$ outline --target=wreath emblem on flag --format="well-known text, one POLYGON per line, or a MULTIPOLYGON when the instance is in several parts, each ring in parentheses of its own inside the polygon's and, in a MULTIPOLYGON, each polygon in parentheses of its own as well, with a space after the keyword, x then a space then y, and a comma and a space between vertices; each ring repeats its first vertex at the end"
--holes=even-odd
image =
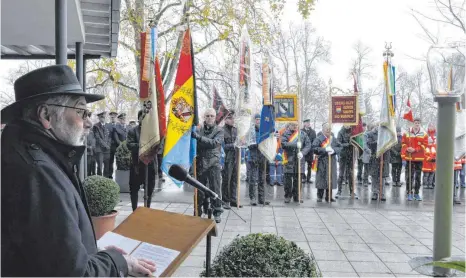
POLYGON ((188 104, 184 98, 180 97, 173 100, 173 105, 172 112, 174 116, 180 120, 186 124, 193 115, 194 109, 191 105, 188 104))

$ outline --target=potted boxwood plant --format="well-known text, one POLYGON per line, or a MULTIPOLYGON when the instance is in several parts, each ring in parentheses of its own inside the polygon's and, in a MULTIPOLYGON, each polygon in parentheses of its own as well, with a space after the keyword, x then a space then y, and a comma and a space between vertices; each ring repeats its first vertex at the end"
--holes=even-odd
MULTIPOLYGON (((237 237, 228 245, 224 247, 211 266, 211 276, 214 277, 321 277, 320 273, 313 258, 293 242, 272 234, 260 234, 256 233, 241 237, 237 237)), ((205 269, 200 276, 206 277, 205 269)))
POLYGON ((117 183, 111 179, 96 175, 85 178, 83 185, 86 193, 88 204, 94 227, 96 239, 100 239, 105 233, 114 229, 116 217, 118 213, 114 208, 119 203, 119 195, 120 189, 117 183))
POLYGON ((129 181, 131 162, 131 151, 128 149, 126 141, 123 141, 116 150, 115 156, 116 160, 116 164, 117 168, 115 176, 115 180, 120 187, 120 193, 126 193, 130 192, 129 187, 129 181))

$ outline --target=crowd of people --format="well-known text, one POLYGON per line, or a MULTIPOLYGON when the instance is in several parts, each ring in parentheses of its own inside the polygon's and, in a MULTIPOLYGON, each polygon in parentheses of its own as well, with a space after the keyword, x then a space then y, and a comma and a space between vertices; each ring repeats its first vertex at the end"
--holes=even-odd
MULTIPOLYGON (((264 189, 267 184, 271 186, 284 186, 284 203, 300 202, 298 191, 298 178, 301 178, 301 184, 312 183, 311 172, 316 171, 315 185, 317 189, 317 202, 333 202, 342 197, 343 186, 348 186, 350 192, 357 196, 353 179, 355 174, 357 184, 366 187, 371 186, 371 199, 386 201, 385 188, 390 185, 397 187, 406 186, 406 200, 411 201, 422 201, 420 190, 422 185, 426 189, 433 189, 435 185, 436 155, 436 135, 435 124, 429 123, 426 132, 421 126, 421 119, 416 118, 412 126, 404 132, 397 126, 397 144, 377 158, 378 125, 374 123, 368 125, 364 124, 364 148, 357 152, 351 141, 352 131, 351 126, 343 126, 336 136, 332 133, 330 124, 323 124, 321 131, 317 133, 311 128, 309 119, 303 120, 303 128, 299 131, 297 122, 291 122, 275 132, 278 142, 275 160, 271 163, 265 159, 257 146, 260 123, 260 115, 256 114, 249 135, 248 146, 244 155, 246 163, 246 180, 249 190, 250 205, 269 205, 264 189), (335 197, 329 190, 337 189, 335 197), (404 168, 405 180, 400 179, 404 168), (353 172, 357 163, 357 175, 353 172), (302 169, 298 171, 298 163, 302 169)), ((215 118, 215 110, 209 108, 205 115, 205 120, 198 132, 193 133, 193 137, 199 141, 197 153, 199 158, 198 169, 202 176, 207 170, 208 176, 199 180, 223 197, 224 204, 223 209, 229 209, 238 205, 236 199, 238 160, 243 158, 235 154, 236 129, 234 125, 234 111, 227 116, 223 127, 219 128, 211 118, 215 118), (219 180, 223 181, 220 189, 219 180), (222 171, 216 168, 222 166, 222 171)), ((455 157, 454 170, 454 203, 460 204, 456 188, 465 187, 465 157, 455 157)), ((217 202, 214 211, 214 216, 217 222, 221 221, 220 216, 223 210, 217 202)), ((198 208, 202 215, 202 198, 198 208)))
MULTIPOLYGON (((16 101, 2 110, 2 163, 2 274, 8 276, 149 276, 156 270, 154 263, 144 259, 137 259, 112 246, 98 250, 84 187, 78 173, 79 164, 87 146, 89 175, 98 174, 112 179, 115 151, 125 140, 132 157, 130 173, 130 193, 133 210, 137 208, 138 191, 145 180, 145 170, 149 171, 149 203, 155 184, 163 142, 159 147, 159 156, 146 167, 138 160, 139 142, 143 112, 138 113, 138 125, 126 126, 126 114, 110 113, 110 122, 106 124, 106 113, 98 113, 99 122, 94 125, 90 119, 91 113, 85 105, 103 99, 103 96, 85 93, 71 68, 65 65, 55 65, 31 71, 14 82, 16 101)), ((397 127, 398 143, 381 158, 376 157, 378 128, 376 124, 366 126, 363 152, 354 152, 351 142, 351 128, 345 125, 335 137, 329 124, 324 124, 318 134, 310 127, 310 120, 305 120, 301 131, 297 122, 291 122, 276 132, 278 143, 275 160, 271 163, 265 159, 258 146, 260 121, 260 115, 255 115, 250 131, 246 158, 250 205, 269 205, 265 188, 266 184, 285 187, 285 203, 299 202, 298 180, 312 184, 311 171, 316 170, 317 201, 335 202, 332 191, 337 188, 336 198, 340 197, 344 184, 354 191, 353 177, 355 160, 358 164, 357 183, 363 186, 372 185, 372 199, 385 201, 385 187, 388 183, 390 163, 392 186, 401 187, 401 171, 405 169, 407 200, 421 201, 420 188, 432 189, 435 185, 436 139, 435 125, 429 124, 426 133, 421 127, 421 119, 415 119, 413 127, 403 133, 397 127)), ((218 193, 225 203, 215 201, 213 205, 215 222, 220 223, 223 210, 239 205, 236 192, 239 154, 235 145, 237 135, 233 111, 226 117, 224 127, 216 124, 216 111, 210 107, 204 114, 204 120, 191 135, 197 142, 196 170, 199 181, 218 193)), ((465 157, 454 157, 454 188, 465 187, 465 157)), ((205 198, 199 190, 197 209, 200 215, 207 212, 205 198)), ((454 190, 455 202, 459 190, 454 190)))

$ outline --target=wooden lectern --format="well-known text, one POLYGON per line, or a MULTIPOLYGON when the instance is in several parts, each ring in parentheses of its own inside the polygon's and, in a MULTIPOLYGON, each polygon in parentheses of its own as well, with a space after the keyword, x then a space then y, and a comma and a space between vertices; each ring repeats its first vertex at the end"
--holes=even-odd
POLYGON ((139 207, 112 232, 134 239, 156 245, 179 251, 180 253, 177 258, 173 261, 161 275, 162 277, 171 276, 180 265, 188 256, 196 245, 207 235, 216 236, 217 232, 214 220, 191 216, 143 207, 139 207))

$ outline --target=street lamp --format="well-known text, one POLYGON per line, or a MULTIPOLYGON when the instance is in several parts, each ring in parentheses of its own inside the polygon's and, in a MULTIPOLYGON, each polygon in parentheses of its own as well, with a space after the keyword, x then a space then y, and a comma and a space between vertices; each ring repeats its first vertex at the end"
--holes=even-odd
MULTIPOLYGON (((440 46, 431 46, 427 55, 427 65, 430 78, 431 90, 435 100, 438 104, 437 141, 437 147, 435 193, 434 226, 433 257, 434 262, 451 257, 452 235, 453 189, 453 173, 454 151, 455 127, 455 103, 459 101, 459 97, 464 91, 465 69, 465 55, 460 51, 460 47, 457 43, 456 45, 440 46)), ((434 268, 434 273, 442 275, 448 274, 440 269, 434 268)))

